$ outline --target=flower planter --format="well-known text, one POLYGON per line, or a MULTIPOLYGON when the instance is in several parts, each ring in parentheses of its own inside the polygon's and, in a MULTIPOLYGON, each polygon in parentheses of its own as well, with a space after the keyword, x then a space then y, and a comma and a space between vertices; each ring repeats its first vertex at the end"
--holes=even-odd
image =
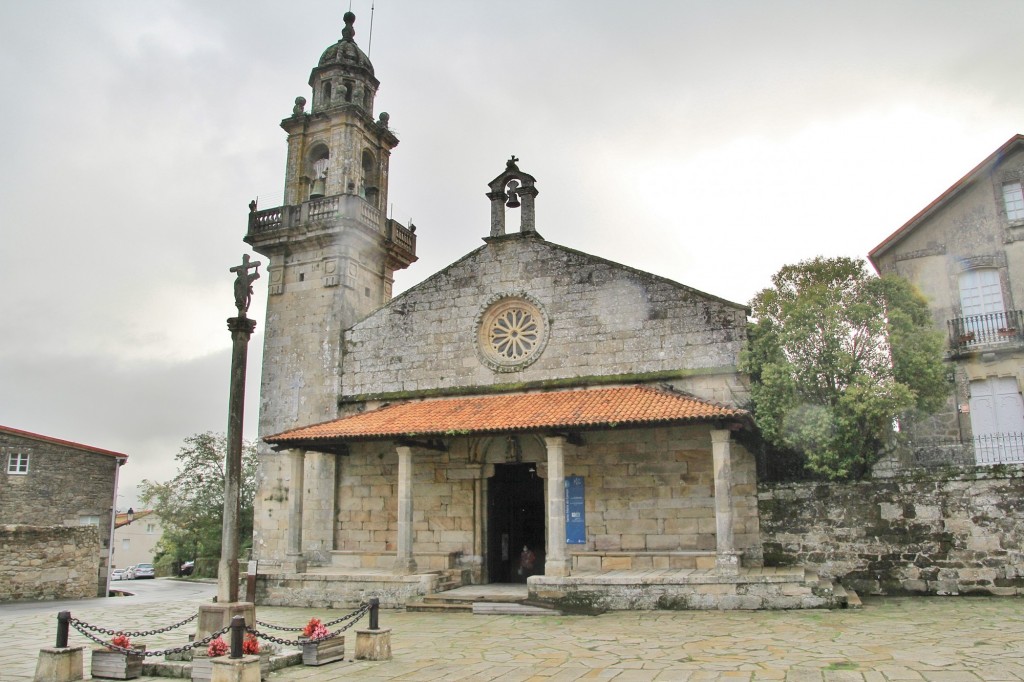
POLYGON ((317 666, 344 659, 344 635, 337 635, 324 639, 306 642, 302 645, 303 664, 309 666, 317 666))
POLYGON ((91 674, 93 678, 108 679, 133 679, 141 676, 145 646, 136 646, 137 653, 128 653, 102 648, 94 649, 92 653, 91 666, 91 674))

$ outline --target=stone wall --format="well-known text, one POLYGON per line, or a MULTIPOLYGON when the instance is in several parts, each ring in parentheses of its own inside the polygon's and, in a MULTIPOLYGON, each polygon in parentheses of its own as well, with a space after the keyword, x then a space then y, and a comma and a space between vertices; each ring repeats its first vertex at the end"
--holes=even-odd
POLYGON ((2 525, 0 529, 0 601, 76 599, 97 596, 96 584, 100 563, 100 532, 96 526, 44 526, 2 525))
POLYGON ((697 383, 688 388, 701 397, 735 404, 744 398, 726 389, 741 387, 734 374, 746 330, 746 308, 674 282, 519 233, 495 239, 397 298, 346 332, 341 395, 350 397, 565 380, 584 383, 581 378, 641 375, 647 373, 702 373, 721 377, 713 386, 697 383), (533 364, 512 372, 495 372, 477 357, 477 325, 484 310, 500 296, 516 296, 527 293, 545 315, 550 326, 546 345, 533 364))
POLYGON ((814 483, 762 485, 758 494, 765 565, 802 565, 817 569, 825 577, 840 579, 844 585, 867 594, 981 594, 1016 595, 1024 592, 1024 467, 1001 467, 936 472, 858 483, 814 483))

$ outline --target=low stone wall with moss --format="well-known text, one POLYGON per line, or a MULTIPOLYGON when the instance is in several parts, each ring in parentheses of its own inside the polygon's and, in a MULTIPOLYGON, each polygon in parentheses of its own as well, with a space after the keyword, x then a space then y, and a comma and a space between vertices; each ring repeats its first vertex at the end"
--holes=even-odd
POLYGON ((73 599, 96 597, 101 545, 98 526, 46 526, 2 525, 0 529, 0 601, 73 599))
POLYGON ((764 484, 759 487, 759 507, 765 566, 804 565, 863 594, 971 594, 1024 595, 1024 466, 999 466, 923 472, 913 475, 852 483, 826 483, 764 484))

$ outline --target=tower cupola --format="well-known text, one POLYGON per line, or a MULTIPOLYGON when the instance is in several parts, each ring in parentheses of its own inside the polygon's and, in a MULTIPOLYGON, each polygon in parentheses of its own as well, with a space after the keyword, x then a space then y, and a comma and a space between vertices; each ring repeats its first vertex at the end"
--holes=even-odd
POLYGON ((354 42, 355 31, 354 26, 355 16, 351 11, 344 14, 345 25, 341 40, 327 48, 321 56, 318 65, 312 70, 309 81, 313 93, 312 110, 313 114, 337 107, 350 105, 361 108, 369 115, 373 116, 373 102, 379 83, 374 74, 373 66, 369 58, 354 42))

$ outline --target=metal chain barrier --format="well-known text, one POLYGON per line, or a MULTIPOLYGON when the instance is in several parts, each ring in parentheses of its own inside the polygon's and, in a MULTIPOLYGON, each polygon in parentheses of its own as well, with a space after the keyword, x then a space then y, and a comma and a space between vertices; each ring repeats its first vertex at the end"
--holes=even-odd
MULTIPOLYGON (((369 603, 363 603, 356 611, 324 625, 335 625, 345 621, 350 621, 343 627, 329 633, 323 637, 315 639, 295 640, 288 640, 264 633, 247 626, 245 631, 259 638, 284 646, 300 647, 307 643, 321 641, 340 634, 355 625, 358 620, 369 611, 370 607, 369 603)), ((269 626, 257 620, 256 622, 261 625, 284 631, 300 631, 305 628, 289 628, 269 626)))
POLYGON ((109 629, 96 626, 80 621, 75 620, 82 627, 97 633, 112 635, 123 634, 130 637, 138 637, 155 635, 164 633, 180 627, 194 620, 198 617, 197 613, 179 622, 163 628, 144 631, 130 631, 109 629))
POLYGON ((74 618, 70 618, 70 626, 87 638, 113 651, 124 653, 140 655, 147 657, 164 656, 168 654, 177 654, 194 649, 207 646, 216 638, 226 634, 231 630, 229 625, 203 639, 186 645, 164 650, 143 651, 136 649, 130 649, 113 645, 88 631, 91 630, 108 634, 121 634, 121 632, 110 631, 93 626, 74 618))
MULTIPOLYGON (((353 618, 357 619, 369 609, 369 602, 362 602, 355 612, 341 617, 333 621, 327 623, 323 623, 324 627, 329 627, 353 618)), ((304 631, 305 626, 295 627, 278 626, 261 621, 257 619, 256 624, 262 627, 285 632, 299 632, 304 631)))

